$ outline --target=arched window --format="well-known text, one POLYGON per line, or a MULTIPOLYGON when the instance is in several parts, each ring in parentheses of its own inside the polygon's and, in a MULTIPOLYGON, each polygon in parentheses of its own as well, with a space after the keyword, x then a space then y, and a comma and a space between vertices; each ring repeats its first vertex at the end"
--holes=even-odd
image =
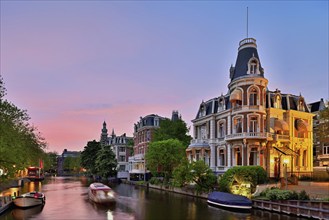
POLYGON ((241 152, 240 147, 236 147, 238 148, 234 148, 234 161, 233 165, 242 165, 242 156, 241 152))
POLYGON ((251 116, 249 122, 249 132, 257 132, 258 130, 258 120, 257 116, 251 116))
POLYGON ((305 111, 304 104, 303 98, 302 100, 301 98, 298 102, 298 111, 305 111))
POLYGON ((249 96, 249 104, 250 106, 257 105, 258 91, 257 92, 256 88, 252 88, 250 91, 249 96))
POLYGON ((258 152, 257 147, 252 147, 250 151, 249 160, 249 165, 258 165, 258 152))
POLYGON ((248 65, 248 74, 258 74, 260 73, 259 68, 259 62, 257 58, 255 57, 253 57, 249 60, 248 65))
POLYGON ((218 161, 218 165, 221 166, 225 166, 225 154, 224 149, 220 149, 219 152, 218 161))
POLYGON ((233 126, 234 133, 242 133, 242 119, 241 117, 238 117, 234 118, 234 128, 233 126))

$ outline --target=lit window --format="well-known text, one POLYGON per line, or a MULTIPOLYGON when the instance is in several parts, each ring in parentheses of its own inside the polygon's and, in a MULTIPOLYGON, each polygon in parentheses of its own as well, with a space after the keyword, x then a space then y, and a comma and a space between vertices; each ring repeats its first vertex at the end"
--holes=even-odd
POLYGON ((257 97, 258 93, 256 89, 254 88, 252 88, 250 92, 249 100, 249 104, 250 106, 257 105, 257 97))

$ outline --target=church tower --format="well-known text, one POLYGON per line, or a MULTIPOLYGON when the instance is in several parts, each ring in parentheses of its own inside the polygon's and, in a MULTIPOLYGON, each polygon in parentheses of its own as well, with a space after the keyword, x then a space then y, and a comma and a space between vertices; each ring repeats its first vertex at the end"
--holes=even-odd
POLYGON ((106 123, 104 120, 103 125, 103 127, 101 131, 101 133, 100 142, 101 146, 105 146, 108 145, 108 133, 107 133, 108 131, 106 127, 106 123))

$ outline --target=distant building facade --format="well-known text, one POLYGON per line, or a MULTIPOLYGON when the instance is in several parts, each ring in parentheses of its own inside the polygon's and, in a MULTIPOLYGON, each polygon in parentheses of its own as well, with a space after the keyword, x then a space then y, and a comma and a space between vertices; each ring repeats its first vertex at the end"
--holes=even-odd
POLYGON ((235 66, 230 68, 230 80, 227 93, 201 103, 193 123, 193 134, 194 138, 186 150, 187 158, 191 161, 203 160, 215 173, 223 173, 231 167, 238 166, 261 165, 267 172, 269 177, 283 178, 284 172, 288 175, 303 173, 310 176, 313 169, 313 135, 312 130, 313 116, 301 95, 284 94, 279 90, 271 91, 267 90, 268 81, 264 76, 264 70, 261 64, 257 49, 256 40, 252 38, 247 38, 239 42, 238 54, 235 66))
POLYGON ((150 177, 150 171, 146 169, 145 162, 145 154, 147 150, 149 144, 152 140, 153 135, 154 131, 160 127, 161 121, 165 119, 165 118, 155 114, 151 114, 144 117, 140 117, 140 120, 134 124, 134 130, 133 139, 134 145, 133 149, 134 155, 129 158, 129 180, 135 181, 140 180, 148 180, 150 177))
POLYGON ((312 103, 309 104, 309 108, 315 115, 313 118, 313 140, 314 138, 313 145, 313 161, 314 161, 313 165, 322 167, 324 166, 329 167, 329 143, 320 141, 319 137, 315 134, 318 129, 318 125, 322 122, 319 119, 319 113, 326 108, 326 105, 323 99, 320 99, 320 101, 312 103))
POLYGON ((109 137, 108 135, 106 126, 106 122, 104 120, 103 124, 103 127, 101 131, 100 143, 102 147, 109 146, 110 146, 115 155, 115 157, 118 163, 117 168, 117 178, 124 179, 128 179, 129 175, 128 159, 132 152, 132 146, 129 146, 129 142, 132 142, 133 137, 127 137, 125 133, 124 134, 120 136, 116 136, 113 128, 112 133, 109 137))
POLYGON ((64 163, 66 158, 70 157, 75 158, 80 156, 81 152, 79 151, 69 151, 66 149, 64 149, 63 153, 57 157, 57 174, 58 176, 62 176, 66 175, 69 171, 64 169, 64 163))

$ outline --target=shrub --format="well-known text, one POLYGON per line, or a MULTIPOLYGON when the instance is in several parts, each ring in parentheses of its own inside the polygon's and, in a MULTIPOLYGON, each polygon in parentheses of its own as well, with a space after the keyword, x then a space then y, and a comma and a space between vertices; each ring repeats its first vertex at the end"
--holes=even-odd
POLYGON ((251 191, 252 193, 255 191, 257 184, 261 184, 266 182, 268 180, 266 171, 260 166, 236 166, 238 167, 233 167, 227 170, 219 180, 219 190, 223 192, 230 192, 231 194, 231 188, 232 186, 235 182, 240 185, 241 184, 250 184, 251 191))
POLYGON ((308 194, 307 194, 305 190, 302 190, 298 195, 298 199, 301 200, 309 200, 310 199, 308 194))

